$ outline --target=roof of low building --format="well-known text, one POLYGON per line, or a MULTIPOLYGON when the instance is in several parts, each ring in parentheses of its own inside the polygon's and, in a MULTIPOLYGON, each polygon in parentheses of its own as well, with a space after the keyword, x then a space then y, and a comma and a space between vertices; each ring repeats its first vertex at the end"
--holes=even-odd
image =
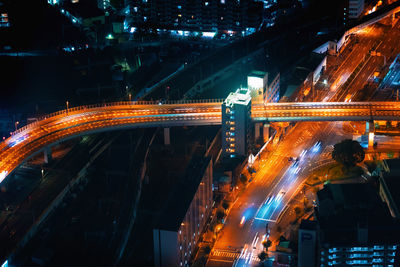
POLYGON ((185 174, 179 181, 169 196, 169 197, 158 221, 155 226, 155 228, 170 231, 177 231, 180 227, 201 182, 205 171, 211 161, 211 156, 206 157, 194 156, 188 166, 185 174))
POLYGON ((385 203, 379 198, 378 191, 373 185, 367 183, 365 184, 326 184, 323 189, 317 192, 319 206, 316 215, 321 234, 320 241, 324 243, 346 246, 347 245, 354 245, 360 242, 359 237, 360 229, 366 229, 368 244, 378 244, 394 242, 400 238, 400 222, 391 217, 389 210, 385 203))

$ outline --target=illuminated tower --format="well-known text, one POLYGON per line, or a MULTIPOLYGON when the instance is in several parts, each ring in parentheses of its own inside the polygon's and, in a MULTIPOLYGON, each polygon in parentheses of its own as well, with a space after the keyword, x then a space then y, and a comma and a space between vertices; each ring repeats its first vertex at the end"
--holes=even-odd
POLYGON ((244 89, 239 89, 235 92, 230 94, 225 100, 222 105, 222 155, 226 158, 233 158, 237 156, 247 156, 248 152, 248 148, 251 126, 250 128, 251 112, 251 101, 250 90, 244 89))

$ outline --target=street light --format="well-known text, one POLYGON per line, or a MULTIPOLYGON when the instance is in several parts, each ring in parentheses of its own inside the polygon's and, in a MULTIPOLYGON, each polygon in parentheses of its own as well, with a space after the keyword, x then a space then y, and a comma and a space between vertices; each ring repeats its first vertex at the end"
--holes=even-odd
POLYGON ((66 101, 66 112, 68 115, 69 102, 70 101, 66 101))
POLYGON ((131 100, 132 94, 130 93, 128 94, 129 100, 130 102, 131 100))
POLYGON ((19 122, 20 121, 16 121, 15 124, 15 131, 17 131, 18 126, 19 122))

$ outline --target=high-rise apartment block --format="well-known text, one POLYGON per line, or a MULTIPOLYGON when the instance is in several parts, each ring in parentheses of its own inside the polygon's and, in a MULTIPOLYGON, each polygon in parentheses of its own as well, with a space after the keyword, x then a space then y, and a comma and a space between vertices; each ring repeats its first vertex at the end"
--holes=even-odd
POLYGON ((250 90, 246 89, 239 89, 235 92, 230 94, 225 100, 222 105, 222 155, 226 158, 233 158, 237 156, 248 156, 248 148, 250 135, 251 111, 251 106, 252 98, 251 100, 250 90))
POLYGON ((262 24, 264 5, 262 1, 248 0, 175 0, 168 1, 161 0, 125 0, 126 10, 126 15, 128 27, 145 28, 173 29, 204 32, 227 31, 232 31, 239 32, 248 30, 249 28, 256 29, 262 24))

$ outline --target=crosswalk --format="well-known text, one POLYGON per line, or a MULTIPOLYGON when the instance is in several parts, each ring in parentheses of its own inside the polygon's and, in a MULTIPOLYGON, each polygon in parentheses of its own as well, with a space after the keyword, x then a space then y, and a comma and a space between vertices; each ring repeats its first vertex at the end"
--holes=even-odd
POLYGON ((254 251, 254 253, 249 252, 245 253, 242 253, 242 254, 238 252, 227 250, 213 249, 210 255, 223 258, 230 259, 233 261, 236 260, 241 259, 245 260, 249 262, 252 261, 252 262, 256 262, 260 261, 260 260, 257 255, 256 251, 254 251))

